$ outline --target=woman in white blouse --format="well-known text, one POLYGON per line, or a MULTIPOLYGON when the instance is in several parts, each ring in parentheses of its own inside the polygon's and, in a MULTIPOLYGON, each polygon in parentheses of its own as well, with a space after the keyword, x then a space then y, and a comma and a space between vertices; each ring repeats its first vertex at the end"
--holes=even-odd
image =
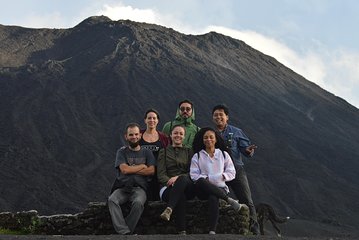
POLYGON ((213 129, 209 127, 204 127, 196 134, 193 145, 194 154, 191 161, 190 174, 191 179, 195 182, 197 189, 197 198, 204 200, 208 200, 209 218, 209 234, 215 234, 216 228, 218 223, 219 211, 219 199, 222 199, 228 202, 235 210, 239 211, 243 207, 247 206, 243 204, 239 204, 235 199, 228 197, 229 190, 225 182, 235 179, 235 169, 231 158, 227 151, 228 151, 224 142, 220 135, 213 129))

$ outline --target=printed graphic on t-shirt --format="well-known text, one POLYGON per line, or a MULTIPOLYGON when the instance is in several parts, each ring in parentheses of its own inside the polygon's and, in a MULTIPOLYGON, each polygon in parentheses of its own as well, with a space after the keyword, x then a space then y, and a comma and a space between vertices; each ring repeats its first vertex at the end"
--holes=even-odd
POLYGON ((147 149, 153 152, 158 152, 160 148, 159 146, 155 145, 143 145, 142 147, 143 149, 147 149))
POLYGON ((162 147, 162 144, 159 139, 158 141, 151 143, 147 142, 142 139, 141 138, 140 143, 142 149, 147 149, 151 151, 152 151, 153 154, 156 160, 158 157, 159 151, 162 147))

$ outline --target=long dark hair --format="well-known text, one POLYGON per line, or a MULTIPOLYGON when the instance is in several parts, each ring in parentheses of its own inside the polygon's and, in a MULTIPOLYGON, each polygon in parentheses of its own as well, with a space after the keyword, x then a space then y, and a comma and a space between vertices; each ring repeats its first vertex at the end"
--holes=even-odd
POLYGON ((211 131, 215 133, 216 141, 215 148, 217 148, 223 151, 225 151, 229 153, 230 155, 230 151, 227 147, 225 143, 225 142, 221 136, 217 131, 210 127, 203 127, 205 128, 201 128, 197 133, 194 138, 193 145, 192 144, 194 153, 198 153, 199 152, 203 149, 205 149, 205 146, 203 141, 203 137, 204 135, 207 131, 211 131))

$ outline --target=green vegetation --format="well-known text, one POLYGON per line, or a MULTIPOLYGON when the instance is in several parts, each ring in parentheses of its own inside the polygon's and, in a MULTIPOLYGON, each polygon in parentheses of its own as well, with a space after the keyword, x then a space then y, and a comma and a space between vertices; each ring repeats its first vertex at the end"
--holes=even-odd
POLYGON ((31 217, 31 221, 30 224, 31 225, 25 226, 19 231, 24 232, 24 234, 31 234, 35 233, 37 227, 39 226, 40 222, 39 218, 37 217, 31 217))
POLYGON ((0 228, 0 235, 25 235, 30 233, 22 230, 12 230, 8 229, 0 228))
MULTIPOLYGON (((26 226, 24 226, 18 229, 14 229, 0 228, 0 234, 7 235, 23 235, 34 234, 36 230, 37 226, 39 226, 40 222, 39 218, 35 217, 33 217, 32 216, 30 225, 26 226)), ((21 219, 17 219, 18 224, 21 226, 21 219)))

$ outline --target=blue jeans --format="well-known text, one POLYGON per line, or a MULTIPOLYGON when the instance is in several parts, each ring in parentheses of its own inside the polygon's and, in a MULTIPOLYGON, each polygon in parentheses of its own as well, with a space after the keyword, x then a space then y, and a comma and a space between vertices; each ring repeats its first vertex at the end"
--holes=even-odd
POLYGON ((144 207, 144 205, 147 199, 145 190, 139 187, 133 187, 129 192, 128 189, 121 188, 117 189, 109 196, 108 201, 109 210, 114 228, 116 232, 120 234, 124 234, 133 233, 138 222, 142 214, 144 207), (122 203, 123 204, 127 202, 131 202, 131 209, 128 215, 124 218, 121 207, 122 203))

